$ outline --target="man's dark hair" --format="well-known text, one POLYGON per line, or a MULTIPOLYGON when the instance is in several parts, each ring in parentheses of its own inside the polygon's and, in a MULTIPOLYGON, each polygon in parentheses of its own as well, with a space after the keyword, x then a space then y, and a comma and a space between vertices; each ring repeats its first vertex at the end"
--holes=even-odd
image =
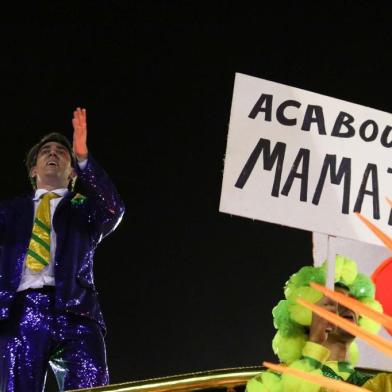
POLYGON ((49 142, 55 142, 60 144, 67 148, 71 158, 71 166, 75 168, 77 160, 72 148, 71 144, 67 138, 63 135, 56 132, 51 133, 46 135, 36 144, 29 150, 26 156, 25 163, 26 168, 28 172, 29 179, 34 189, 36 189, 36 182, 35 178, 32 178, 30 174, 32 167, 36 165, 38 154, 43 145, 49 142))

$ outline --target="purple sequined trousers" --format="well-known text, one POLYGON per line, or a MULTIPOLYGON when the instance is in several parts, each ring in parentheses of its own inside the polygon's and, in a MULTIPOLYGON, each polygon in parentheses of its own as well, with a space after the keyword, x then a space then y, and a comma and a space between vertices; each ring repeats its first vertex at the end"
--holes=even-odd
POLYGON ((46 290, 27 290, 17 294, 8 319, 0 322, 0 391, 5 392, 41 392, 44 388, 48 362, 54 372, 60 390, 77 389, 104 385, 108 384, 108 371, 106 362, 105 347, 101 329, 95 321, 70 314, 56 315, 54 308, 54 291, 46 290))

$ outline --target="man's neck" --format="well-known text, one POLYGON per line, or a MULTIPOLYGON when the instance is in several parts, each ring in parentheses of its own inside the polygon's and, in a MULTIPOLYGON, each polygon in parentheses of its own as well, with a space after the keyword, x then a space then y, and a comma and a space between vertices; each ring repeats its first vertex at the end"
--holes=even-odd
POLYGON ((37 189, 44 189, 48 191, 52 191, 56 189, 66 189, 68 188, 68 184, 64 185, 65 184, 61 184, 55 183, 57 184, 45 183, 37 183, 37 189))

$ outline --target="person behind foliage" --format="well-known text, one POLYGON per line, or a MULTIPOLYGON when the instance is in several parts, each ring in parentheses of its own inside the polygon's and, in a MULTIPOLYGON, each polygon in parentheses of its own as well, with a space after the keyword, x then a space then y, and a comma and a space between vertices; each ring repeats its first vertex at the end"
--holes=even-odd
MULTIPOLYGON (((305 266, 290 277, 285 286, 284 291, 285 299, 281 300, 272 311, 275 327, 277 331, 272 343, 273 350, 281 362, 294 368, 344 381, 360 386, 364 384, 373 376, 356 371, 354 367, 358 359, 358 348, 353 336, 311 312, 311 311, 296 303, 296 298, 302 298, 312 303, 317 303, 322 306, 359 325, 372 333, 377 333, 380 327, 377 323, 365 317, 359 316, 349 309, 337 304, 309 286, 310 282, 314 282, 324 285, 326 280, 326 262, 321 267, 305 266)), ((342 292, 355 298, 376 310, 383 311, 380 303, 375 300, 375 288, 370 278, 358 272, 356 262, 344 256, 337 256, 335 268, 335 290, 342 292)), ((299 378, 288 375, 282 375, 269 371, 263 371, 247 383, 246 392, 322 392, 322 388, 299 378)))

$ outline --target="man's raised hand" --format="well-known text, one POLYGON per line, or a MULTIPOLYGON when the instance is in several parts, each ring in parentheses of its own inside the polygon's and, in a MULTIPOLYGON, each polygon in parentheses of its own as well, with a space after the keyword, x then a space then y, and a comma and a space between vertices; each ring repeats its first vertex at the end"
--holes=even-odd
POLYGON ((86 109, 78 107, 73 113, 73 117, 72 122, 74 130, 73 139, 73 149, 77 157, 78 161, 82 161, 87 159, 88 155, 87 142, 87 118, 86 109))

